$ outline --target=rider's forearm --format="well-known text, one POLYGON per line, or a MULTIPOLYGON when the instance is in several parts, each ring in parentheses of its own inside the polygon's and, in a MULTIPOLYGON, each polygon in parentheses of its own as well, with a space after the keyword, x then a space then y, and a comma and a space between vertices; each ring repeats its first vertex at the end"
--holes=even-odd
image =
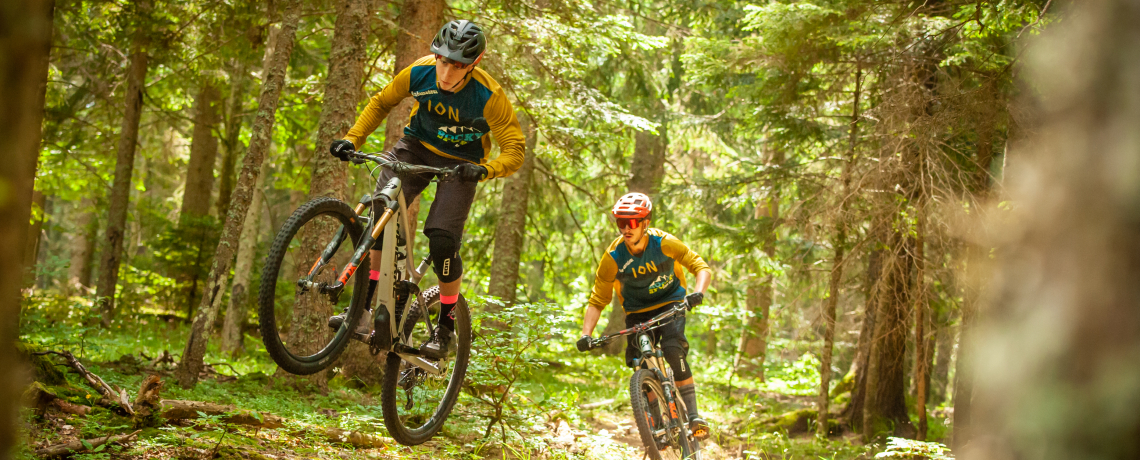
POLYGON ((711 270, 701 270, 696 275, 696 280, 694 288, 696 292, 700 292, 706 294, 708 288, 711 283, 712 274, 711 270))
POLYGON ((510 176, 520 168, 525 159, 525 138, 514 110, 501 87, 491 98, 485 107, 483 112, 494 137, 500 148, 499 156, 483 165, 489 170, 485 179, 500 178, 510 176))
POLYGON ((602 310, 592 306, 587 306, 585 310, 583 328, 581 333, 585 336, 591 336, 600 318, 602 310))

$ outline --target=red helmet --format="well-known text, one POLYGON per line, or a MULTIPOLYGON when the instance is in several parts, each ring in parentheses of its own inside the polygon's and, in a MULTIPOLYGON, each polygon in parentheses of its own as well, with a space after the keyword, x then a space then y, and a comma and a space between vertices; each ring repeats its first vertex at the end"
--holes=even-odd
POLYGON ((615 218, 624 218, 645 219, 649 217, 653 209, 652 203, 649 197, 642 193, 633 192, 625 195, 620 198, 612 208, 612 213, 615 218))

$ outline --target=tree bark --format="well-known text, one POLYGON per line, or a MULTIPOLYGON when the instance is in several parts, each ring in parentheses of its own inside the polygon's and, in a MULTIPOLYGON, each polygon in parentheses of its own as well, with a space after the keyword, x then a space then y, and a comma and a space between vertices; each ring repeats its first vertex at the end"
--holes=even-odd
MULTIPOLYGON (((27 236, 35 174, 40 145, 49 48, 51 44, 53 1, 22 0, 0 3, 0 79, 0 134, 9 149, 0 164, 0 183, 5 184, 7 192, 0 200, 0 255, 4 260, 19 261, 23 254, 27 236)), ((0 380, 0 456, 9 457, 21 438, 19 416, 20 396, 26 383, 20 357, 13 345, 18 337, 23 266, 19 262, 0 265, 0 315, 7 319, 0 328, 0 367, 5 370, 0 380)))
MULTIPOLYGON (((770 330, 770 312, 774 299, 774 275, 764 275, 763 280, 748 289, 746 302, 750 313, 750 319, 743 332, 739 343, 735 365, 740 373, 753 375, 764 381, 764 366, 770 330)), ((775 257, 775 241, 780 218, 780 211, 779 207, 781 192, 779 185, 773 184, 766 200, 755 208, 754 219, 768 219, 770 223, 767 230, 767 234, 762 236, 763 242, 762 251, 769 260, 775 257)), ((774 149, 768 161, 769 167, 778 167, 785 162, 785 153, 780 149, 774 149)), ((760 273, 759 265, 755 265, 752 273, 760 273)))
POLYGON ((896 230, 891 234, 890 249, 884 268, 886 290, 877 299, 879 304, 868 363, 863 416, 863 440, 868 442, 886 432, 898 437, 910 437, 913 433, 905 402, 906 386, 905 364, 908 317, 908 283, 912 263, 906 247, 907 240, 901 232, 896 230))
MULTIPOLYGON (((334 197, 341 200, 348 200, 349 186, 349 164, 327 154, 327 147, 333 140, 342 138, 352 126, 355 119, 357 102, 361 99, 360 91, 366 54, 363 49, 368 2, 364 0, 340 0, 336 2, 337 16, 329 59, 329 72, 325 83, 324 98, 318 128, 308 200, 324 197, 334 197)), ((330 340, 332 332, 327 325, 327 320, 333 313, 326 302, 306 302, 307 297, 301 296, 293 307, 293 316, 287 340, 299 350, 314 351, 321 349, 330 340)), ((301 236, 300 260, 315 260, 340 226, 330 219, 309 222, 301 236)), ((374 373, 376 367, 373 358, 360 347, 349 348, 342 370, 346 373, 363 372, 374 373), (364 369, 347 362, 363 360, 369 364, 364 369)), ((327 388, 327 373, 320 372, 309 376, 291 376, 287 377, 315 385, 323 391, 327 388)))
POLYGON ((916 270, 914 296, 915 318, 915 357, 914 376, 916 401, 915 406, 917 417, 917 440, 925 441, 927 433, 927 415, 926 408, 929 380, 929 357, 926 325, 928 321, 927 305, 924 278, 925 274, 924 253, 925 236, 924 229, 925 210, 923 204, 919 203, 916 210, 916 217, 917 225, 914 254, 916 270))
POLYGON ((234 357, 244 349, 243 332, 249 306, 248 305, 249 282, 252 275, 254 257, 257 251, 263 200, 264 194, 262 190, 268 163, 263 162, 255 184, 239 242, 234 272, 234 276, 228 306, 225 313, 220 350, 234 357))
POLYGON ((206 280, 205 289, 191 332, 176 373, 180 385, 184 388, 192 388, 197 382, 199 373, 203 365, 203 357, 216 314, 229 280, 229 274, 236 249, 238 238, 243 230, 244 220, 254 193, 253 187, 260 172, 260 168, 271 141, 275 115, 281 91, 285 84, 285 75, 289 59, 293 49, 300 11, 300 0, 285 0, 278 4, 282 17, 275 43, 270 47, 258 108, 252 130, 249 150, 244 159, 241 173, 218 245, 210 273, 206 280))
MULTIPOLYGON (((148 50, 149 38, 146 32, 140 29, 135 31, 132 41, 130 63, 127 73, 127 84, 124 113, 117 150, 115 173, 110 195, 109 212, 101 256, 96 294, 96 302, 101 313, 103 326, 108 328, 114 316, 116 288, 123 249, 124 232, 127 216, 140 118, 142 109, 142 99, 148 66, 148 50)), ((137 5, 140 15, 147 15, 151 6, 149 0, 145 0, 137 5)))
POLYGON ((950 325, 935 321, 933 329, 934 333, 934 341, 936 349, 934 359, 935 364, 931 380, 931 401, 932 405, 938 405, 945 401, 947 396, 947 388, 949 384, 949 372, 954 343, 953 331, 950 325))
POLYGON ((218 149, 218 141, 214 134, 219 117, 218 112, 221 96, 215 82, 208 78, 202 78, 199 90, 195 100, 195 114, 189 161, 187 168, 186 179, 180 216, 180 222, 184 225, 188 219, 206 216, 209 212, 210 198, 214 180, 213 170, 218 149))
POLYGON ((28 273, 34 273, 34 269, 38 259, 40 245, 42 238, 44 220, 47 212, 46 205, 46 195, 37 190, 33 190, 32 199, 33 208, 39 208, 39 216, 32 221, 27 233, 26 241, 23 246, 25 250, 23 256, 22 265, 27 268, 28 273))
POLYGON ((1140 109, 1135 94, 1140 85, 1140 64, 1135 53, 1140 45, 1140 11, 1135 2, 1106 0, 1078 3, 1029 48, 1036 53, 1026 70, 1038 93, 1041 120, 1029 145, 1016 148, 1018 174, 1010 176, 1009 199, 1018 204, 1012 214, 995 215, 990 223, 1000 225, 997 273, 986 273, 996 284, 977 313, 977 326, 963 355, 986 358, 968 360, 975 377, 971 442, 955 453, 961 458, 1132 459, 1140 457, 1140 415, 1138 408, 1140 329, 1140 223, 1136 216, 1140 170, 1135 163, 1140 146, 1133 128, 1140 123, 1140 109), (1081 69, 1072 74, 1058 69, 1081 69))
POLYGON ((70 294, 74 289, 90 287, 91 281, 91 264, 93 260, 96 235, 95 209, 96 205, 94 200, 89 197, 85 197, 74 210, 78 215, 75 219, 75 228, 70 240, 71 255, 67 282, 64 287, 65 294, 70 294))
MULTIPOLYGON (((860 333, 856 346, 856 353, 849 373, 854 375, 854 385, 851 392, 851 400, 840 417, 844 419, 854 432, 862 433, 863 410, 866 394, 867 370, 876 321, 882 264, 883 250, 877 247, 877 243, 873 241, 868 256, 868 264, 863 289, 865 297, 865 302, 860 333)), ((871 235, 875 234, 873 229, 871 235)))
MULTIPOLYGON (((394 75, 410 65, 417 59, 430 53, 430 44, 442 25, 446 8, 446 0, 404 0, 397 21, 398 25, 395 52, 394 75)), ((390 150, 403 135, 403 129, 407 125, 414 100, 410 98, 403 101, 389 112, 385 129, 384 151, 390 150)))
MULTIPOLYGON (((972 345, 972 338, 979 301, 979 293, 975 286, 967 284, 962 305, 953 399, 954 410, 953 417, 953 433, 952 448, 957 449, 964 446, 972 436, 972 421, 973 379, 971 357, 967 354, 972 345)), ((974 202, 976 210, 984 210, 988 203, 990 188, 990 176, 989 171, 993 157, 993 140, 996 129, 993 123, 981 123, 977 128, 979 137, 976 154, 976 169, 974 173, 974 202)), ((966 279, 972 279, 982 273, 977 267, 984 263, 986 249, 980 246, 977 237, 966 243, 966 279)), ((993 119, 992 115, 979 118, 993 119)), ((993 94, 991 85, 986 88, 993 94)))
POLYGON ((218 108, 221 96, 216 84, 211 78, 203 77, 195 101, 195 113, 190 152, 179 222, 182 238, 187 247, 194 252, 197 263, 186 267, 177 277, 179 281, 186 284, 184 291, 187 317, 193 317, 194 308, 198 291, 199 275, 198 266, 207 263, 210 257, 207 251, 209 229, 203 218, 208 215, 214 178, 213 172, 218 148, 218 141, 214 134, 219 117, 218 108))
POLYGON ((525 242, 526 218, 532 174, 535 165, 534 150, 537 139, 536 128, 528 115, 520 117, 526 137, 527 156, 519 170, 507 180, 501 199, 500 214, 496 227, 494 238, 494 248, 488 293, 501 299, 508 304, 515 303, 518 286, 521 257, 525 242))
POLYGON ((243 104, 248 78, 245 74, 246 67, 243 62, 237 61, 230 73, 230 93, 225 106, 225 136, 223 143, 225 150, 219 175, 219 191, 216 206, 218 219, 223 221, 228 214, 234 182, 235 166, 241 146, 240 141, 240 135, 242 127, 242 118, 243 104))
POLYGON ((829 431, 828 419, 829 415, 831 368, 834 343, 836 312, 840 286, 842 281, 844 254, 846 243, 846 220, 852 170, 855 160, 855 149, 857 144, 861 89, 861 67, 857 67, 855 78, 855 88, 849 134, 849 151, 841 175, 841 182, 839 212, 835 222, 835 232, 833 242, 833 261, 829 285, 829 294, 825 301, 823 316, 825 325, 824 346, 821 354, 820 381, 820 392, 817 404, 818 412, 816 437, 826 438, 829 431))

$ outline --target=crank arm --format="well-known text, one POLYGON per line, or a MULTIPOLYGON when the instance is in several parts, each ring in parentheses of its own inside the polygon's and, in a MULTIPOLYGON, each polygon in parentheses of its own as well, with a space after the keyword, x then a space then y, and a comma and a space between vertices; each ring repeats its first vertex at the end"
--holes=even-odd
POLYGON ((444 368, 435 363, 426 360, 419 356, 405 353, 397 353, 400 358, 412 365, 423 370, 428 373, 435 375, 442 375, 444 371, 444 368))

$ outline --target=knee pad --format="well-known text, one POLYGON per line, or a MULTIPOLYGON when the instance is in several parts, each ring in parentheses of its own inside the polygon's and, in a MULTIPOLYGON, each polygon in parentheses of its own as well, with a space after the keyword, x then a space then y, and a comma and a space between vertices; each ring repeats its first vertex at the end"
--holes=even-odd
POLYGON ((427 232, 429 240, 429 249, 432 260, 433 270, 441 282, 451 282, 459 279, 463 272, 461 259, 458 253, 460 244, 458 236, 448 231, 440 229, 432 229, 427 232))
POLYGON ((674 379, 677 381, 682 381, 694 376, 686 358, 687 353, 683 348, 672 346, 668 346, 663 349, 664 356, 674 373, 674 379))

